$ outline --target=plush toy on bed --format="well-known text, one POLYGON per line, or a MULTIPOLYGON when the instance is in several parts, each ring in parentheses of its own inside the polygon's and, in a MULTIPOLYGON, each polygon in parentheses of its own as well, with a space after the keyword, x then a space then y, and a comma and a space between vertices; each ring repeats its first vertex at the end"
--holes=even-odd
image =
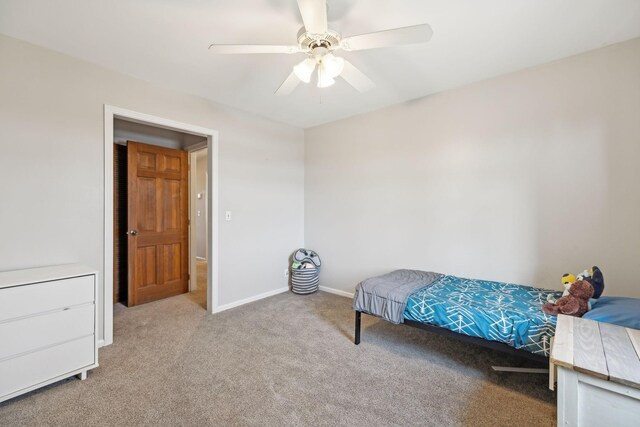
MULTIPOLYGON (((586 280, 594 287, 594 294, 589 303, 588 308, 590 310, 592 305, 596 303, 598 298, 600 297, 604 289, 604 281, 602 271, 596 266, 594 266, 590 269, 585 270, 576 277, 572 274, 567 273, 563 275, 561 280, 564 287, 563 297, 568 295, 571 284, 578 280, 586 280)), ((556 298, 552 295, 548 295, 547 302, 552 304, 556 302, 556 298)))
POLYGON ((571 284, 568 290, 568 295, 561 297, 554 303, 548 303, 542 306, 542 311, 547 314, 554 315, 562 314, 580 317, 588 311, 589 300, 594 294, 594 287, 586 280, 577 280, 571 284))
MULTIPOLYGON (((564 288, 564 290, 561 296, 563 297, 569 295, 569 287, 578 279, 574 275, 569 273, 565 273, 562 277, 561 281, 564 288)), ((554 294, 549 294, 547 297, 547 303, 555 304, 558 298, 555 297, 554 294)))
POLYGON ((577 280, 585 280, 589 282, 594 288, 594 292, 593 299, 598 299, 602 294, 605 286, 604 281, 603 275, 601 271, 597 266, 593 266, 591 269, 585 270, 577 276, 577 280))

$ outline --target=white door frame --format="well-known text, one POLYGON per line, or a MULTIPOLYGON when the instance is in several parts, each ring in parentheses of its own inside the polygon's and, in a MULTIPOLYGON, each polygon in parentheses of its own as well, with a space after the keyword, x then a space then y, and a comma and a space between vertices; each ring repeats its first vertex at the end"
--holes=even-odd
POLYGON ((218 154, 219 150, 218 131, 145 114, 105 104, 104 111, 104 207, 103 215, 104 231, 104 253, 103 296, 97 296, 103 307, 103 339, 99 341, 99 346, 109 345, 113 343, 113 192, 113 167, 114 119, 118 118, 126 120, 206 137, 208 152, 208 190, 207 207, 210 214, 207 219, 209 235, 207 241, 207 251, 209 255, 207 278, 207 311, 213 313, 217 311, 219 290, 219 237, 218 229, 219 179, 218 154))

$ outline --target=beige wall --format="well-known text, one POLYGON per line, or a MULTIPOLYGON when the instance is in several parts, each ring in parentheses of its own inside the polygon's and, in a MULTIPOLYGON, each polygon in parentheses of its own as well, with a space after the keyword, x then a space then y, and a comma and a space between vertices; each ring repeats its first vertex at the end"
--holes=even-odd
POLYGON ((220 221, 220 304, 227 304, 286 286, 283 274, 289 253, 303 244, 303 131, 220 106, 200 98, 179 93, 92 64, 6 37, 0 36, 0 248, 0 270, 73 262, 82 262, 103 271, 103 103, 219 131, 220 209, 234 211, 233 222, 220 221))
POLYGON ((305 132, 305 244, 323 257, 321 285, 350 292, 359 280, 397 268, 416 268, 458 275, 560 288, 560 276, 566 272, 577 272, 596 263, 604 270, 607 294, 640 297, 640 69, 640 39, 634 40, 312 129, 305 132))

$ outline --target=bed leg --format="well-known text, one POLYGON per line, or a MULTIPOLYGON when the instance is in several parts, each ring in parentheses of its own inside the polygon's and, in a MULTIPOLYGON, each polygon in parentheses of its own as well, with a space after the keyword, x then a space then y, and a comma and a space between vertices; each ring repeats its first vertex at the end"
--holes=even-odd
POLYGON ((360 342, 361 322, 361 312, 359 311, 355 311, 355 337, 354 342, 357 346, 360 342))

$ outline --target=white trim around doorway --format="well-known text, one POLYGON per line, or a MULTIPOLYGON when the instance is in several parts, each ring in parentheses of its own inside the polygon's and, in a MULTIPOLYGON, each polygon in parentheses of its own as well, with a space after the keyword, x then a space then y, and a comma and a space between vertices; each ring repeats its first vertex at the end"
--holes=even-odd
POLYGON ((104 208, 103 213, 104 235, 103 257, 104 261, 103 282, 103 294, 97 298, 102 307, 102 337, 99 341, 99 346, 109 345, 113 343, 113 191, 113 169, 114 119, 118 118, 126 120, 206 137, 208 152, 208 189, 207 208, 209 213, 208 220, 208 228, 207 251, 209 258, 207 277, 207 312, 214 313, 220 311, 219 303, 219 272, 218 268, 219 252, 218 223, 219 207, 219 155, 218 131, 137 112, 105 104, 104 109, 104 208))

